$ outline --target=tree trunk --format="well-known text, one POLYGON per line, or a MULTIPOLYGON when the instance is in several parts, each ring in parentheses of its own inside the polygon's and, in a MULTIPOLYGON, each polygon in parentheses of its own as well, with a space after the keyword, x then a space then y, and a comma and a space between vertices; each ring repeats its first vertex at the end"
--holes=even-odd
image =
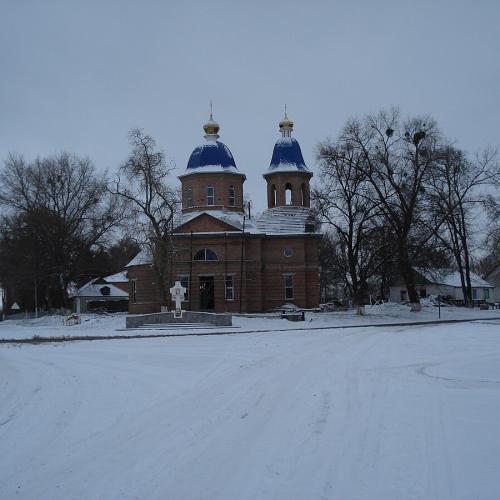
POLYGON ((405 283, 407 289, 411 310, 416 312, 421 310, 421 306, 418 294, 416 289, 414 275, 413 270, 411 266, 409 257, 408 253, 408 249, 406 245, 401 245, 399 249, 399 269, 400 273, 405 283))

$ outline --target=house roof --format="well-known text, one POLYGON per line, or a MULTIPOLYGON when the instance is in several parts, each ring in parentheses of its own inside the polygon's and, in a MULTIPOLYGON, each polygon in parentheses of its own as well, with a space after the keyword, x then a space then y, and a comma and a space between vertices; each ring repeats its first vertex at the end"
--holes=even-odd
MULTIPOLYGON (((459 288, 462 286, 461 281, 460 272, 448 269, 433 269, 415 268, 415 271, 425 278, 430 283, 442 285, 459 288)), ((475 288, 493 288, 495 287, 476 274, 471 272, 470 274, 471 282, 471 286, 475 288)))
POLYGON ((122 282, 128 282, 127 271, 122 271, 103 278, 107 283, 122 282))
POLYGON ((128 298, 128 293, 115 286, 110 283, 96 283, 96 281, 102 280, 99 278, 92 280, 84 285, 71 295, 71 297, 96 297, 103 298, 101 297, 114 298, 128 298), (109 288, 109 294, 103 293, 103 289, 109 288))

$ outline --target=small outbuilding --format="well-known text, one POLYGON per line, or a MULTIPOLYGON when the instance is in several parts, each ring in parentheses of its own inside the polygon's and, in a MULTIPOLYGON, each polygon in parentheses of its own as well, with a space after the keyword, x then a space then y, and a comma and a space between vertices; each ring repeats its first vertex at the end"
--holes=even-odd
MULTIPOLYGON (((446 297, 458 304, 464 304, 464 297, 462 289, 460 272, 448 269, 432 269, 414 268, 416 287, 421 299, 432 295, 446 297)), ((494 302, 494 291, 495 287, 475 273, 471 273, 471 280, 473 301, 477 303, 488 302, 494 302)), ((399 280, 389 288, 389 300, 392 302, 408 302, 408 295, 406 287, 402 280, 399 280)))
POLYGON ((128 311, 128 305, 129 293, 122 288, 128 287, 128 281, 126 277, 126 273, 118 273, 105 278, 97 278, 90 281, 77 290, 71 298, 73 299, 73 310, 77 313, 83 313, 100 311, 115 312, 124 312, 128 311))

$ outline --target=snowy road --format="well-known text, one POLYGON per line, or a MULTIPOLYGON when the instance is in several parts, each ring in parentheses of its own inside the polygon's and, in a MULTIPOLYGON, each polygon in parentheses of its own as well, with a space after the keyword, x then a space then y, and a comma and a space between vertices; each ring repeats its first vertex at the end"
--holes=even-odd
POLYGON ((491 322, 429 327, 360 328, 351 330, 284 332, 269 334, 87 342, 16 346, 0 345, 0 499, 9 499, 287 499, 371 499, 497 500, 500 496, 500 322, 491 322))

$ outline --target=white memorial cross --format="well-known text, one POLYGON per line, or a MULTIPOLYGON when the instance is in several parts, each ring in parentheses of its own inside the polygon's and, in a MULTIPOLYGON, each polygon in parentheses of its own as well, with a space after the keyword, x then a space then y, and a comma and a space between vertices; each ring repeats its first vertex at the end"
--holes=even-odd
POLYGON ((186 288, 181 285, 180 281, 176 281, 174 286, 170 288, 170 292, 172 296, 172 300, 175 301, 175 310, 174 317, 178 318, 182 317, 181 303, 185 298, 186 288))

